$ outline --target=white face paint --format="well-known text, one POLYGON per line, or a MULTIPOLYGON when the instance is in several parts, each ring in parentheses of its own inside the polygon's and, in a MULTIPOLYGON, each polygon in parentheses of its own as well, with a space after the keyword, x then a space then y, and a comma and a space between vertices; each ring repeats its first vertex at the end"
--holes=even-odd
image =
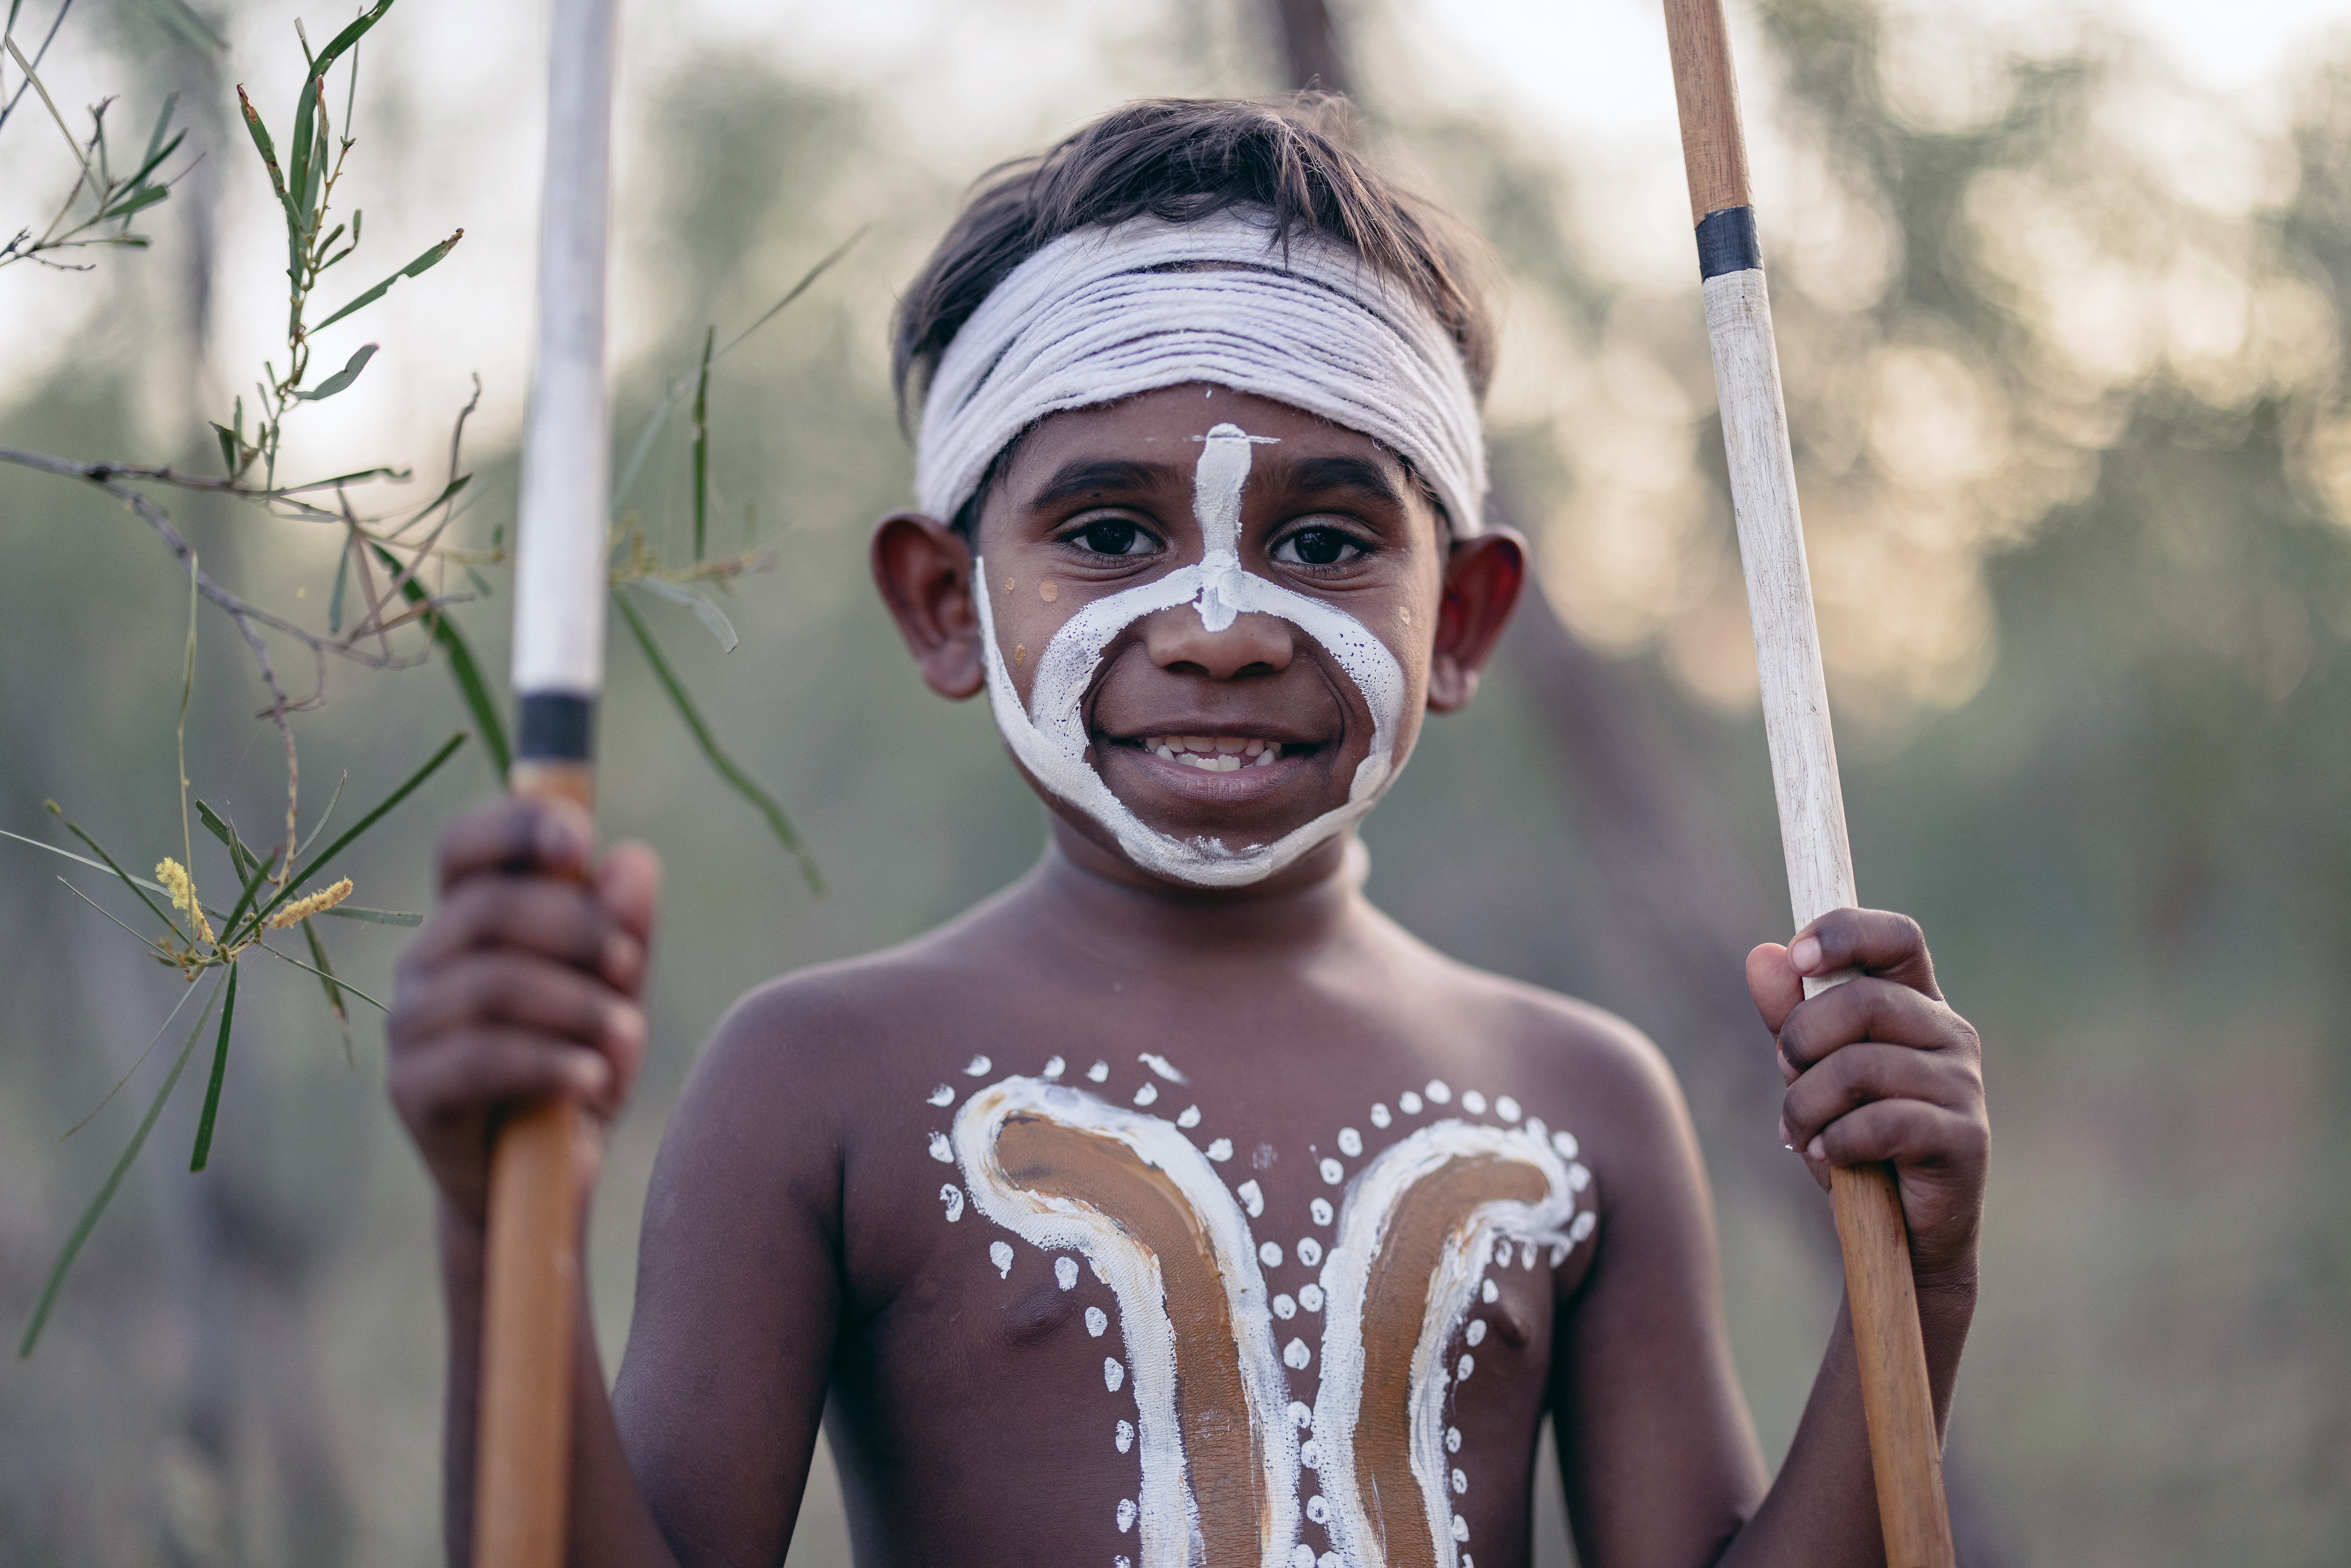
MULTIPOLYGON (((1271 441, 1223 423, 1207 432, 1195 474, 1194 510, 1206 545, 1201 562, 1097 601, 1081 610, 1056 633, 1039 658, 1030 701, 1023 707, 993 627, 989 592, 976 594, 992 714, 1009 747, 1040 785, 1101 823, 1137 866, 1171 880, 1213 888, 1245 885, 1272 874, 1364 818, 1406 760, 1396 753, 1406 685, 1400 662, 1380 639, 1351 614, 1243 570, 1238 553, 1241 498, 1256 444, 1271 441), (1372 745, 1350 783, 1348 801, 1268 844, 1234 848, 1211 836, 1185 841, 1150 828, 1113 793, 1085 756, 1089 745, 1082 708, 1108 648, 1134 621, 1189 602, 1211 633, 1228 629, 1241 612, 1267 613, 1290 621, 1316 640, 1359 689, 1374 722, 1372 745)), ((984 559, 974 561, 977 581, 989 580, 984 559)))

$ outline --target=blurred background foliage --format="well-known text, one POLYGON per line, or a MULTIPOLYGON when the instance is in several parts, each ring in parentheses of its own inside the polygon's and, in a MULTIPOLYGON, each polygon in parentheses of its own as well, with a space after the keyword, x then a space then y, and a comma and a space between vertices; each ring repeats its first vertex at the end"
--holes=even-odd
MULTIPOLYGON (((2351 54, 2309 50, 2275 90, 2274 113, 2246 116, 2111 25, 2028 31, 1873 0, 1768 0, 1734 9, 1861 885, 1865 899, 1916 914, 1935 943, 1946 988, 1987 1040, 1997 1156, 1984 1287, 1953 1430, 1953 1479, 1970 1557, 1980 1563, 2331 1563, 2351 1557, 2351 54)), ((864 56, 799 45, 789 14, 674 0, 633 6, 622 160, 617 427, 626 441, 695 361, 840 243, 865 230, 851 257, 713 376, 713 516, 769 528, 778 570, 743 580, 724 654, 683 608, 645 612, 735 753, 769 782, 825 865, 831 892, 815 898, 703 761, 631 645, 616 641, 602 818, 652 841, 671 868, 654 1000, 657 1046, 594 1218, 592 1262, 608 1364, 624 1338, 643 1175, 679 1082, 716 1015, 777 971, 897 941, 1024 869, 1042 836, 984 713, 924 694, 874 600, 862 565, 866 524, 901 503, 909 467, 887 398, 883 331, 891 298, 984 164, 1141 93, 1268 93, 1305 75, 1299 17, 1324 25, 1365 135, 1491 239, 1508 281, 1505 367, 1490 409, 1502 506, 1534 538, 1546 601, 1530 606, 1478 705, 1433 732, 1371 826, 1372 894, 1449 952, 1594 999, 1653 1031, 1675 1056, 1698 1111, 1720 1205, 1731 1312, 1743 1375, 1775 1458, 1792 1431, 1836 1296, 1823 1205, 1772 1148, 1768 1041, 1724 999, 1726 964, 1752 941, 1785 935, 1780 865, 1679 174, 1669 161, 1628 166, 1435 79, 1427 11, 1369 1, 874 8, 864 56), (956 58, 951 91, 904 64, 956 58)), ((241 1003, 212 1169, 149 1157, 78 1268, 34 1360, 0 1368, 0 1559, 392 1564, 435 1553, 440 1359, 428 1193, 380 1096, 381 1039, 365 1018, 351 1069, 308 976, 256 973, 241 1003)), ((69 20, 63 104, 121 90, 135 108, 178 92, 191 145, 206 155, 158 210, 151 250, 105 254, 96 273, 0 281, 22 350, 0 382, 0 441, 81 459, 200 459, 204 412, 266 338, 278 288, 229 86, 291 51, 285 4, 208 10, 89 3, 69 20)), ((540 47, 534 10, 404 0, 369 61, 360 178, 392 186, 381 221, 468 225, 429 299, 394 292, 384 351, 321 423, 378 453, 388 433, 427 455, 476 369, 489 387, 474 438, 482 534, 512 515, 540 47)), ((174 811, 171 743, 187 590, 120 505, 61 479, 0 470, 0 826, 37 831, 56 796, 111 842, 174 811)), ((0 879, 0 942, 12 957, 0 1055, 0 1311, 13 1328, 136 1113, 127 1094, 61 1143, 177 998, 32 852, 11 847, 0 879)), ((390 782, 464 712, 444 675, 340 671, 304 738, 320 776, 390 782)), ((265 820, 278 796, 265 697, 229 637, 201 649, 189 770, 265 820)), ((208 571, 322 614, 336 541, 241 513, 181 512, 208 571)), ((344 867, 371 904, 420 909, 430 900, 430 841, 494 780, 463 752, 344 867)), ((650 530, 686 524, 690 451, 682 434, 650 457, 638 509, 650 530)), ((828 1474, 813 1482, 795 1563, 846 1561, 828 1474)), ((397 932, 342 938, 338 964, 381 995, 397 932)), ((486 665, 504 664, 502 599, 458 611, 486 665)), ((0 141, 0 189, 31 177, 22 133, 0 141)), ((1543 1515, 1546 1561, 1564 1560, 1555 1503, 1543 1515)))

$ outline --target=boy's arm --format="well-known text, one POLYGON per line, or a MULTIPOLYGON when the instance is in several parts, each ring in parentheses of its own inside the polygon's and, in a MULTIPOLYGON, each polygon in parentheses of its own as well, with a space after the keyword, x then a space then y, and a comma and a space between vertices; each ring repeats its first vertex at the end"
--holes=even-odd
MULTIPOLYGON (((838 1211, 815 1193, 838 1167, 829 1145, 813 1152, 778 1116, 747 1127, 738 1030, 723 1028, 665 1136, 646 1218, 639 1299, 624 1384, 669 1390, 667 1399, 632 1402, 627 1438, 606 1390, 584 1292, 577 1315, 569 1545, 572 1563, 648 1564, 780 1561, 810 1453, 831 1341, 837 1273, 819 1215, 838 1211), (820 1173, 813 1184, 780 1176, 791 1161, 820 1173), (660 1420, 664 1409, 689 1409, 691 1420, 660 1420), (640 1354, 656 1365, 637 1376, 640 1354)), ((440 1249, 450 1335, 444 1456, 444 1531, 451 1563, 471 1561, 489 1133, 502 1106, 562 1092, 581 1100, 593 1132, 579 1179, 592 1186, 603 1128, 623 1103, 642 1058, 646 1030, 640 1009, 659 866, 642 846, 621 846, 591 871, 588 819, 569 807, 505 802, 458 820, 443 838, 441 897, 432 920, 402 959, 389 1031, 391 1093, 440 1189, 440 1249)))
MULTIPOLYGON (((1562 1322, 1554 1396, 1562 1460, 1583 1561, 1596 1568, 1712 1563, 1878 1564, 1884 1557, 1850 1323, 1842 1309, 1798 1431, 1769 1494, 1729 1356, 1703 1175, 1677 1093, 1659 1065, 1645 1092, 1628 1075, 1614 1178, 1592 1270, 1562 1322)), ((1989 1142, 1975 1031, 1942 1001, 1917 925, 1885 912, 1842 910, 1820 919, 1785 950, 1771 944, 1750 955, 1748 977, 1765 1021, 1779 1038, 1786 1092, 1782 1132, 1825 1187, 1829 1165, 1892 1160, 1903 1197, 1938 1423, 1945 1418, 1976 1295, 1976 1252, 1989 1142), (1805 1001, 1802 978, 1849 969, 1862 976, 1805 1001)))
POLYGON ((853 1063, 855 1052, 778 999, 774 988, 742 1003, 719 1026, 673 1113, 651 1180, 641 1236, 634 1316, 611 1402, 633 1476, 681 1563, 774 1565, 785 1560, 813 1456, 841 1315, 841 1144, 832 1115, 842 1101, 824 1068, 853 1063))

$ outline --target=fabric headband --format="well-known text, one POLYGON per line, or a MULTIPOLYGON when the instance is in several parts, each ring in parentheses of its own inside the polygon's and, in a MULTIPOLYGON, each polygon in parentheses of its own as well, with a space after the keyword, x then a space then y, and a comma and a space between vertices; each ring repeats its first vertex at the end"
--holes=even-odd
POLYGON ((916 446, 916 501, 928 515, 948 520, 977 489, 998 455, 1022 431, 1047 415, 1198 381, 1295 405, 1379 441, 1404 457, 1443 503, 1457 538, 1481 532, 1487 478, 1478 405, 1454 339, 1431 313, 1346 246, 1310 233, 1278 241, 1268 210, 1235 208, 1196 223, 1173 224, 1148 216, 1061 236, 1029 257, 987 297, 944 353, 926 396, 916 446))

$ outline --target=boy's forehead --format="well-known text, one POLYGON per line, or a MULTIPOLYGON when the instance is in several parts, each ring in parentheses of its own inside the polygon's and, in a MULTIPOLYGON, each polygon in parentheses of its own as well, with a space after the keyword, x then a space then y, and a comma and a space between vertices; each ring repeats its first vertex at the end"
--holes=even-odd
POLYGON ((1218 423, 1235 423, 1253 436, 1270 437, 1279 444, 1259 450, 1259 467, 1270 474, 1294 467, 1302 459, 1341 457, 1371 466, 1400 497, 1411 492, 1402 461, 1382 443, 1309 412, 1269 398, 1196 382, 1143 393, 1113 403, 1051 414, 1024 437, 1006 472, 1007 489, 1022 503, 1075 464, 1112 465, 1131 471, 1130 484, 1179 481, 1188 488, 1207 431, 1218 423))

